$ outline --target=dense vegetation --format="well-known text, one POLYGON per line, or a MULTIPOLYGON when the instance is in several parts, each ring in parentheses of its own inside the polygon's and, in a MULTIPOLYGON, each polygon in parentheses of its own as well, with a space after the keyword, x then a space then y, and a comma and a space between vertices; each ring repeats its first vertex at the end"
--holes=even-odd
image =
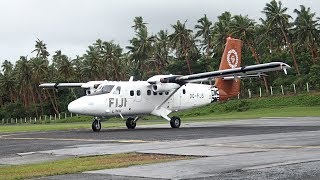
POLYGON ((217 21, 213 22, 205 15, 198 20, 193 29, 188 29, 186 25, 187 21, 178 21, 169 27, 169 30, 160 30, 155 36, 148 31, 148 23, 144 21, 142 17, 135 17, 132 29, 136 34, 130 41, 130 46, 122 47, 112 41, 104 41, 99 39, 89 46, 85 53, 72 59, 59 50, 50 56, 47 49, 47 45, 41 40, 36 40, 34 49, 35 57, 22 56, 13 65, 9 60, 5 60, 2 65, 2 72, 0 76, 0 118, 34 116, 45 114, 52 114, 66 111, 67 103, 82 94, 82 90, 43 90, 37 87, 42 82, 84 82, 103 79, 114 80, 127 80, 132 75, 137 79, 144 80, 152 75, 169 73, 176 74, 188 74, 219 69, 218 67, 226 39, 230 35, 243 41, 242 65, 246 65, 280 60, 287 63, 293 67, 286 76, 279 72, 270 74, 270 76, 260 81, 243 81, 243 87, 265 87, 266 91, 269 85, 288 85, 294 83, 299 87, 308 82, 315 88, 320 88, 320 63, 319 54, 320 34, 319 17, 308 8, 302 5, 293 11, 296 16, 295 20, 290 16, 288 10, 281 2, 274 0, 262 7, 262 18, 257 22, 247 16, 234 15, 229 12, 225 12, 219 16, 217 21))

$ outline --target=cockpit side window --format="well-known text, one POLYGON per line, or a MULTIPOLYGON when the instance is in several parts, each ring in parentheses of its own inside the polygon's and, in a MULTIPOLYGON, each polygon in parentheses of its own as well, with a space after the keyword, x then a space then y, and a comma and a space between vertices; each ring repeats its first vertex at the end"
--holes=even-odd
POLYGON ((106 94, 111 92, 114 86, 115 85, 104 85, 101 90, 103 94, 106 94))
POLYGON ((101 85, 93 92, 90 93, 92 94, 86 94, 90 96, 102 94, 107 94, 111 92, 113 90, 114 86, 115 85, 101 85))
POLYGON ((119 86, 117 86, 113 94, 120 94, 121 90, 121 87, 119 86))

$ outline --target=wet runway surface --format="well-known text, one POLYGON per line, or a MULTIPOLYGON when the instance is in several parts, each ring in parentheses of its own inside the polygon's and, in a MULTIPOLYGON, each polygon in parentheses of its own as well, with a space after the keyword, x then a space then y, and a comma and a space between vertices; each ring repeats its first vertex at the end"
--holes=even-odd
POLYGON ((98 133, 94 133, 90 129, 66 131, 34 132, 30 133, 0 133, 0 164, 21 164, 35 162, 34 158, 40 161, 52 160, 77 155, 83 156, 90 155, 129 152, 195 155, 204 157, 189 162, 179 161, 163 165, 159 164, 102 171, 89 172, 73 175, 46 177, 52 179, 85 179, 89 177, 93 179, 138 179, 142 178, 155 179, 159 178, 166 179, 201 179, 205 178, 224 179, 273 179, 281 178, 300 179, 304 177, 310 179, 320 176, 319 168, 313 167, 320 164, 320 118, 267 118, 263 119, 207 123, 186 123, 179 129, 172 129, 167 125, 139 126, 134 130, 128 130, 124 128, 114 129, 103 129, 98 133), (133 172, 138 172, 139 176, 129 176, 133 172), (148 173, 151 169, 158 169, 158 172, 148 173), (186 172, 178 169, 183 166, 186 172), (169 164, 172 168, 168 169, 169 164), (201 167, 205 169, 196 169, 201 167))
POLYGON ((162 141, 185 140, 208 138, 213 138, 235 136, 263 134, 282 133, 290 132, 313 131, 320 130, 320 126, 257 126, 225 125, 217 127, 186 127, 178 129, 164 128, 138 128, 134 130, 120 129, 105 129, 98 133, 93 132, 89 129, 85 130, 62 131, 42 132, 26 133, 2 134, 2 138, 0 140, 1 144, 0 153, 0 157, 2 157, 18 153, 34 151, 39 151, 62 148, 68 146, 86 144, 109 143, 125 141, 130 141, 135 142, 135 140, 142 141, 162 141))

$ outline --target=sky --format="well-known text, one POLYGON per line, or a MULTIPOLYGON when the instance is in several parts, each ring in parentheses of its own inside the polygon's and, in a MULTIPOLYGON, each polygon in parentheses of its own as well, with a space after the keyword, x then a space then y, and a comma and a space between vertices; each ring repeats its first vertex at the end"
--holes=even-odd
MULTIPOLYGON (((94 43, 99 38, 105 41, 113 41, 124 48, 129 45, 129 41, 134 36, 134 32, 132 28, 134 16, 142 16, 147 25, 149 32, 155 34, 161 30, 166 29, 172 33, 171 25, 176 23, 178 19, 183 22, 187 20, 186 24, 188 28, 193 29, 197 21, 206 14, 211 21, 216 22, 217 16, 226 11, 230 11, 232 15, 247 15, 251 18, 259 22, 259 18, 264 16, 261 12, 265 6, 271 0, 231 0, 227 1, 215 0, 0 0, 0 65, 4 60, 8 60, 14 63, 21 56, 35 57, 35 53, 31 53, 34 48, 35 42, 38 38, 46 43, 48 51, 52 55, 58 50, 72 58, 84 54, 88 46, 94 43)), ((283 5, 288 8, 288 13, 294 17, 293 9, 300 9, 299 5, 304 5, 311 8, 311 12, 319 12, 315 16, 320 17, 320 0, 282 0, 283 5)))

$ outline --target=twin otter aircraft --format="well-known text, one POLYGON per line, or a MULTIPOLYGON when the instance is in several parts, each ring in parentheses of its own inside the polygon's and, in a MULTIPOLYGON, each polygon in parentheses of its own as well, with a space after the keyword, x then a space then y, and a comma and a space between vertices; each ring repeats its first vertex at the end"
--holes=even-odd
POLYGON ((222 57, 220 67, 218 71, 207 72, 189 75, 156 75, 150 78, 146 81, 133 81, 132 77, 127 81, 92 81, 85 83, 45 83, 40 85, 40 87, 47 88, 76 87, 86 88, 87 95, 73 101, 68 106, 68 110, 73 113, 94 116, 94 120, 92 124, 93 131, 98 132, 101 128, 100 119, 112 116, 128 117, 126 121, 126 125, 128 129, 134 129, 139 118, 139 115, 150 114, 159 116, 169 121, 172 128, 179 128, 181 123, 180 118, 175 116, 171 117, 168 116, 171 112, 183 110, 206 105, 221 100, 226 100, 231 97, 238 95, 240 88, 240 79, 245 77, 260 76, 264 75, 263 73, 271 71, 284 70, 285 74, 290 66, 282 62, 276 62, 240 67, 241 61, 241 41, 229 37, 222 57), (215 85, 198 84, 193 82, 209 81, 215 80, 215 85))

